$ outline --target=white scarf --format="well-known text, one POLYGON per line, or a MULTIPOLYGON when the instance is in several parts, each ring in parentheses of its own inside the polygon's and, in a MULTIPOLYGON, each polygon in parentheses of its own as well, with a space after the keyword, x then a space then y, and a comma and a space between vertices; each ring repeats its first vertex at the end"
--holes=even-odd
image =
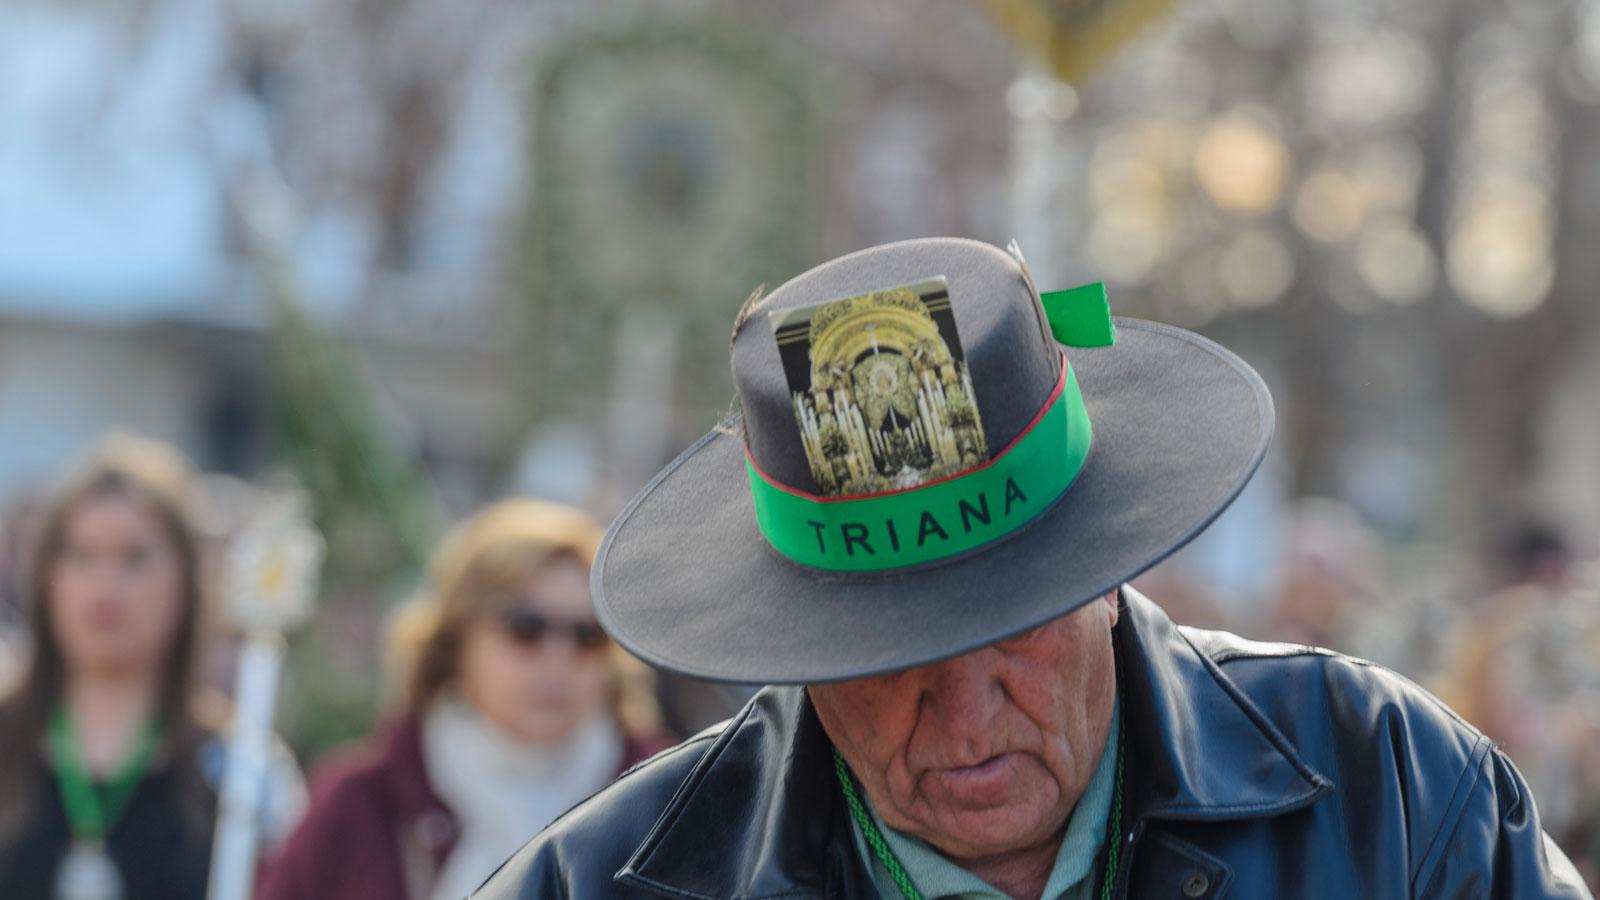
POLYGON ((605 711, 596 711, 569 737, 556 745, 532 745, 519 741, 493 725, 457 696, 436 702, 422 722, 422 744, 425 769, 434 790, 456 816, 462 831, 433 885, 432 900, 459 900, 474 891, 502 862, 554 819, 610 781, 619 769, 624 753, 624 740, 617 725, 605 711))

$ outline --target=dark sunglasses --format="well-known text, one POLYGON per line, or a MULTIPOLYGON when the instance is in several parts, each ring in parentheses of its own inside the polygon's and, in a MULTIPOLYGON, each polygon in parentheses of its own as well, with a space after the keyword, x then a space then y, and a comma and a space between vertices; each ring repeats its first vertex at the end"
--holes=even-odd
POLYGON ((608 636, 596 622, 576 621, 561 621, 547 617, 533 610, 518 606, 506 609, 499 617, 499 623, 507 635, 520 645, 531 647, 553 636, 564 636, 578 649, 584 651, 598 650, 607 644, 608 636))

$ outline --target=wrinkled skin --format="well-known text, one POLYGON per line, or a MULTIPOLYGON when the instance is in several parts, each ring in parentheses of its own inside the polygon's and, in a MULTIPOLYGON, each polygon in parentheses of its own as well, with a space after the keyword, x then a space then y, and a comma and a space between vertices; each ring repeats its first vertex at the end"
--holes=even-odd
POLYGON ((897 673, 808 688, 823 727, 864 788, 875 810, 888 826, 919 838, 999 888, 1009 882, 1025 895, 1043 887, 1071 812, 1094 774, 1107 742, 1116 696, 1115 666, 1111 631, 1119 614, 1115 592, 1067 615, 1015 637, 949 660, 897 673))

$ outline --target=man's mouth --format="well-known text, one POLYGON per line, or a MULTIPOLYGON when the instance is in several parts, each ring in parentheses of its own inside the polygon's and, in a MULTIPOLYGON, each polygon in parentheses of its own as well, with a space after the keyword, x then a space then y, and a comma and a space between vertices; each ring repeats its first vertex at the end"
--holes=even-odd
POLYGON ((1009 792, 1015 777, 1020 754, 1008 752, 992 756, 976 764, 929 770, 926 775, 935 790, 962 804, 989 805, 1001 801, 1009 792))

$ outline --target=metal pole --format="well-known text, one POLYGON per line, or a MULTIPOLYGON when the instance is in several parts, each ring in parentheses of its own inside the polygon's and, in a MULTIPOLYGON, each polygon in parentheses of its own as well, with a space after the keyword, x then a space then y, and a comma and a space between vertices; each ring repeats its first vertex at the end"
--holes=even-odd
POLYGON ((219 804, 218 828, 210 872, 208 900, 248 900, 253 891, 258 850, 260 817, 269 770, 269 754, 277 687, 286 645, 281 634, 267 630, 251 631, 242 648, 239 660, 236 708, 227 752, 224 778, 219 804))

